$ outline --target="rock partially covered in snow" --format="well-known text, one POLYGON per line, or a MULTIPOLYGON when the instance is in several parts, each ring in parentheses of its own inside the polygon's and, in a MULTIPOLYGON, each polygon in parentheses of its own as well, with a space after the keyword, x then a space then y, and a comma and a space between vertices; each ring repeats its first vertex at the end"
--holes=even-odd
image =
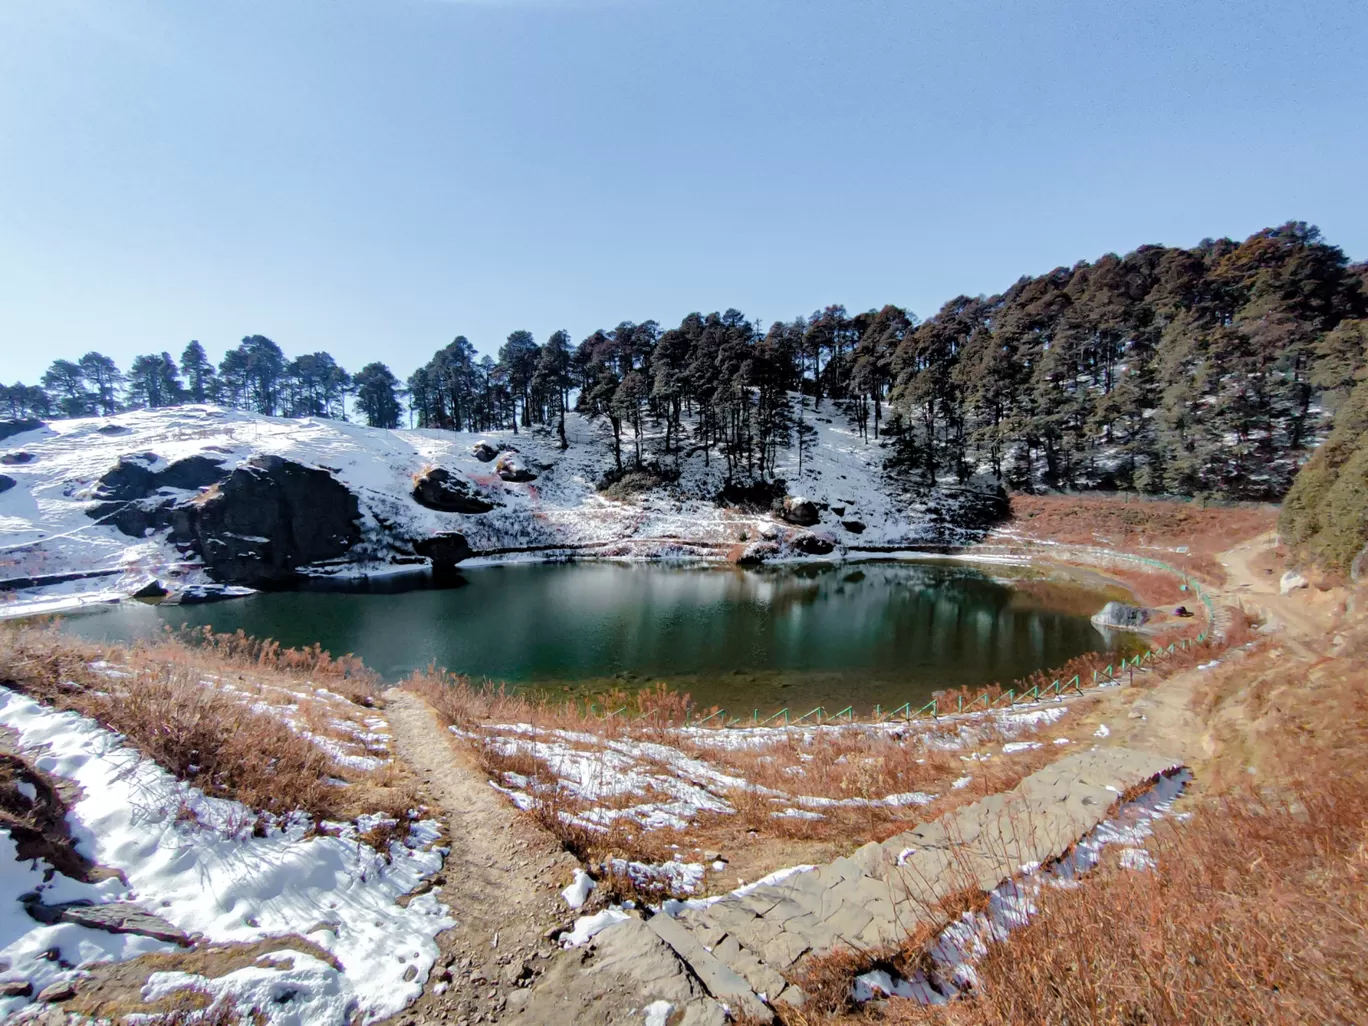
POLYGON ((464 478, 453 474, 444 467, 429 467, 414 476, 413 498, 420 505, 436 511, 466 514, 481 514, 494 510, 494 504, 481 497, 464 478))
POLYGON ((469 557, 473 553, 465 535, 458 532, 448 532, 415 542, 414 549, 418 554, 431 560, 435 566, 442 564, 453 565, 469 557))
POLYGON ((524 482, 535 480, 537 476, 516 454, 506 452, 500 456, 495 464, 495 471, 502 480, 513 482, 524 482))
POLYGON ((11 465, 20 465, 34 462, 37 458, 35 454, 26 451, 8 452, 0 457, 0 464, 11 465))
POLYGON ((13 478, 2 474, 0 474, 0 493, 4 493, 15 486, 16 482, 13 478))
POLYGON ((1094 624, 1101 627, 1118 629, 1135 630, 1145 625, 1149 619, 1149 610, 1115 601, 1108 601, 1102 609, 1091 618, 1094 624))
POLYGON ((786 496, 783 501, 782 512, 783 519, 791 523, 801 526, 812 526, 819 522, 819 512, 816 505, 808 499, 800 496, 786 496))
POLYGON ((833 542, 827 538, 820 535, 805 531, 796 533, 791 542, 792 547, 797 551, 810 555, 825 555, 831 553, 835 547, 833 542))
POLYGON ((254 586, 280 584, 294 577, 297 567, 344 556, 360 539, 358 498, 326 470, 306 466, 275 455, 262 455, 240 465, 208 496, 182 507, 186 522, 177 525, 177 535, 200 552, 206 566, 219 581, 254 586))
POLYGON ((471 447, 471 454, 482 463, 487 463, 493 461, 501 451, 515 451, 508 448, 495 446, 485 440, 481 440, 471 447))
POLYGON ((1302 574, 1296 571, 1289 570, 1283 574, 1280 580, 1280 594, 1287 595, 1295 590, 1307 588, 1309 584, 1308 579, 1302 574))

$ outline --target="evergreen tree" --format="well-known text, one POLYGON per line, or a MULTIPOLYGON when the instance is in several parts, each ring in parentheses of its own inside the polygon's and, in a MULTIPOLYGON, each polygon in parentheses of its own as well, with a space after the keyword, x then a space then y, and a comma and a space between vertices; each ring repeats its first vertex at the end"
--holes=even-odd
POLYGON ((88 416, 95 412, 97 407, 97 398, 87 389, 84 369, 80 364, 68 360, 60 359, 55 361, 43 375, 42 384, 50 400, 51 407, 59 411, 63 417, 71 418, 88 416))
POLYGON ((80 367, 86 381, 92 388, 95 411, 109 417, 119 411, 118 392, 125 378, 113 360, 105 355, 92 351, 84 355, 80 361, 80 367))
POLYGON ((178 368, 169 353, 141 355, 134 359, 127 378, 128 392, 128 405, 135 408, 159 408, 173 406, 179 403, 183 395, 178 368))
POLYGON ((565 416, 568 400, 568 392, 572 385, 570 337, 567 331, 559 330, 551 335, 546 344, 541 347, 532 381, 533 391, 543 398, 548 410, 556 419, 559 442, 562 450, 568 447, 565 429, 565 416))
POLYGON ((356 374, 353 380, 356 397, 356 404, 369 426, 383 428, 398 428, 401 411, 398 393, 399 382, 385 364, 373 361, 356 374))
POLYGON ((214 368, 200 342, 193 340, 185 348, 181 357, 181 370, 185 378, 185 398, 192 403, 201 404, 214 401, 217 393, 214 368))

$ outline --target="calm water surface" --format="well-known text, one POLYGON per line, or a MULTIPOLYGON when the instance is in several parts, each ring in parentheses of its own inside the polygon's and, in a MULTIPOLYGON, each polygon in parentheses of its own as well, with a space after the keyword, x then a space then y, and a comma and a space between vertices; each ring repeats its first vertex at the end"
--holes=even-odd
POLYGON ((294 646, 318 643, 335 654, 353 653, 391 680, 432 663, 473 676, 550 689, 593 692, 663 681, 691 693, 698 702, 740 710, 856 705, 857 710, 924 700, 937 688, 1010 681, 1089 652, 1127 644, 1096 629, 1087 620, 1112 594, 1015 570, 991 572, 940 562, 896 562, 762 569, 590 563, 472 568, 463 572, 463 586, 385 594, 299 592, 266 594, 210 605, 182 607, 125 603, 104 613, 69 620, 69 629, 86 637, 120 639, 154 634, 167 625, 244 631, 294 646))

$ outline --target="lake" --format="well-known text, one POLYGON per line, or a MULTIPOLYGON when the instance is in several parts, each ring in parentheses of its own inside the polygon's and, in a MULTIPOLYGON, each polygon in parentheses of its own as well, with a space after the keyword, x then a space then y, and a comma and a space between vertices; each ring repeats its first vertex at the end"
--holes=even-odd
POLYGON ((334 654, 354 653, 391 681, 430 664, 523 687, 591 694, 662 681, 691 694, 700 705, 720 704, 733 711, 854 707, 858 710, 924 702, 939 688, 1010 682, 1039 669, 1056 667, 1083 653, 1134 648, 1135 639, 1101 633, 1087 618, 1107 600, 1125 594, 1015 567, 980 568, 948 561, 901 561, 763 568, 606 563, 520 564, 464 569, 456 587, 381 593, 318 591, 269 593, 210 605, 164 606, 131 602, 67 621, 67 629, 86 638, 123 640, 185 625, 273 638, 290 647, 319 643, 334 654))

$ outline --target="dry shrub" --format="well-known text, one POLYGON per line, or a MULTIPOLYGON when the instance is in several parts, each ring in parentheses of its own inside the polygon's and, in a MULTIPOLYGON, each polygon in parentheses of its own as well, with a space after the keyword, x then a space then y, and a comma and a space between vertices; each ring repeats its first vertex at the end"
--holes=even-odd
MULTIPOLYGON (((256 710, 233 693, 204 683, 202 674, 220 648, 188 648, 168 639, 120 663, 127 677, 112 677, 90 668, 92 660, 112 654, 52 631, 23 626, 5 628, 0 635, 0 679, 50 706, 83 714, 125 736, 130 744, 178 779, 191 783, 211 796, 235 799, 259 811, 278 814, 301 810, 316 818, 347 818, 363 810, 403 814, 414 802, 410 788, 393 771, 376 773, 339 766, 326 752, 270 712, 256 710), (355 786, 338 787, 333 780, 342 779, 355 786)), ((309 654, 296 659, 277 647, 238 646, 239 656, 255 651, 274 675, 291 676, 291 664, 310 665, 309 654)))
POLYGON ((214 634, 208 626, 200 629, 187 629, 164 640, 139 646, 149 658, 170 661, 183 660, 251 671, 255 674, 277 673, 293 679, 305 678, 361 705, 372 706, 383 686, 380 675, 365 666, 361 659, 350 654, 335 658, 318 644, 298 649, 282 647, 278 641, 250 637, 241 630, 231 634, 214 634))
POLYGON ((1364 826, 1368 819, 1368 793, 1359 781, 1339 779, 1280 796, 1246 793, 1227 797, 1202 809, 1188 825, 1163 828, 1147 846, 1159 865, 1154 873, 1106 869, 1077 889, 1046 891, 1039 901, 1040 915, 1005 944, 993 946, 979 968, 982 988, 976 998, 944 1010, 919 1008, 899 1001, 889 1020, 903 1023, 1014 1024, 1065 1022, 1124 1024, 1361 1022, 1368 1005, 1368 900, 1364 826))
POLYGON ((1361 755, 1368 747, 1368 623, 1348 627, 1338 655, 1309 662, 1261 649, 1200 679, 1192 708, 1204 721, 1234 724, 1211 768, 1214 781, 1234 781, 1198 800, 1191 820, 1161 822, 1146 847, 1158 864, 1152 872, 1125 871, 1109 860, 1076 889, 1044 891, 1036 920, 990 951, 978 968, 981 986, 975 998, 934 1010, 895 1000, 889 1005, 888 1022, 977 1026, 1055 1022, 1167 1026, 1188 1023, 1360 1023, 1368 1021, 1368 772, 1361 755))
POLYGON ((805 999, 801 1008, 786 1007, 781 1010, 782 1020, 788 1026, 806 1026, 829 1021, 853 1009, 852 991, 856 977, 877 966, 879 959, 872 954, 843 947, 839 947, 829 953, 805 959, 789 981, 804 991, 805 999))

